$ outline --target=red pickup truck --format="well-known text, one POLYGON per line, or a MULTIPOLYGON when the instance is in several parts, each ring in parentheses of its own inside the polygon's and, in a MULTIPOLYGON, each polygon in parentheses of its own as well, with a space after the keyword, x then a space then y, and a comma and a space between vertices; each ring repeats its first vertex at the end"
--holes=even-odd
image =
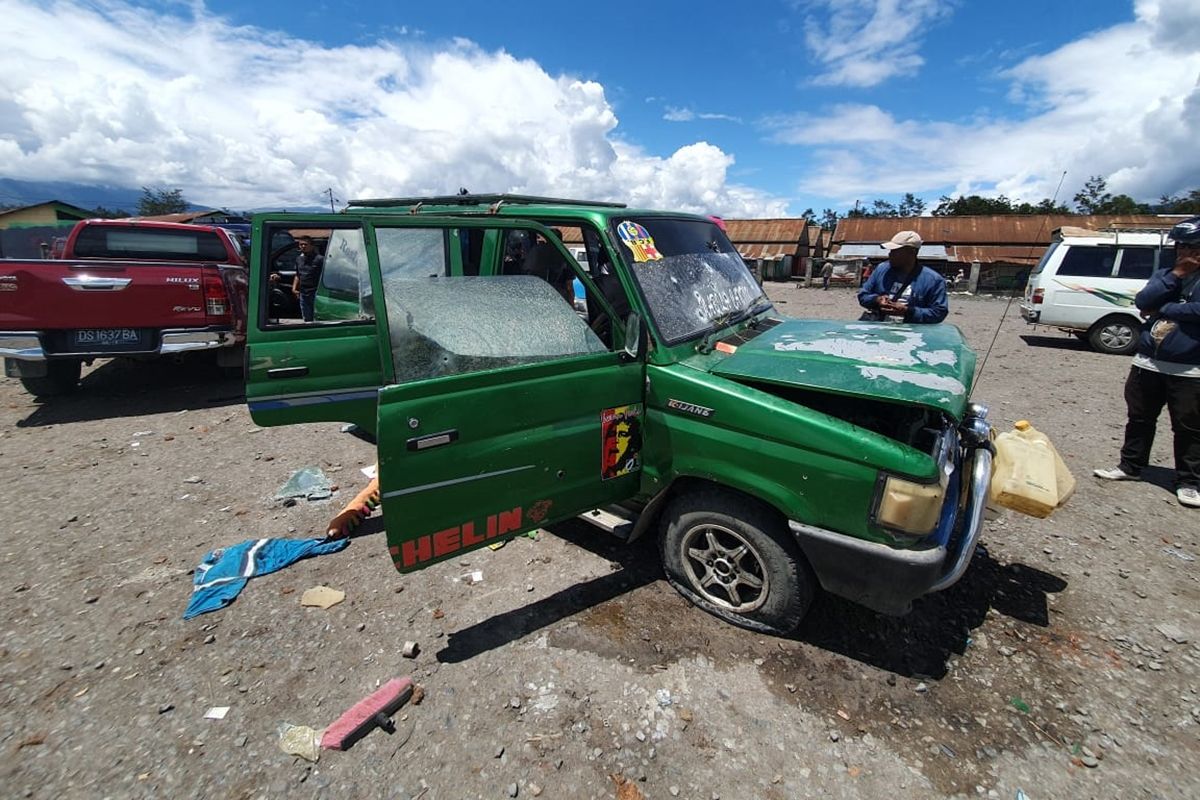
POLYGON ((220 227, 147 221, 94 219, 78 222, 67 238, 60 257, 47 260, 0 259, 0 354, 5 360, 5 375, 19 378, 30 393, 42 396, 72 392, 78 387, 82 364, 100 358, 123 357, 142 359, 179 356, 194 351, 214 351, 221 367, 240 367, 244 343, 247 291, 245 258, 236 239, 220 227))

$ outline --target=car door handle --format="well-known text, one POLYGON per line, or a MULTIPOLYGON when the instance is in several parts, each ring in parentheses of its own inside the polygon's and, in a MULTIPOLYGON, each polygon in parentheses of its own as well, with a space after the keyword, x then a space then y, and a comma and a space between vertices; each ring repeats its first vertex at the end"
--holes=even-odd
POLYGON ((118 291, 124 289, 131 282, 131 278, 118 278, 85 275, 76 277, 62 277, 62 283, 77 291, 118 291))
POLYGON ((406 445, 407 450, 412 451, 421 451, 450 444, 457 440, 458 436, 458 432, 455 428, 450 430, 444 431, 424 436, 411 438, 407 440, 406 445))
POLYGON ((306 376, 309 372, 308 366, 295 366, 297 367, 277 368, 267 370, 267 375, 269 379, 279 379, 306 376))

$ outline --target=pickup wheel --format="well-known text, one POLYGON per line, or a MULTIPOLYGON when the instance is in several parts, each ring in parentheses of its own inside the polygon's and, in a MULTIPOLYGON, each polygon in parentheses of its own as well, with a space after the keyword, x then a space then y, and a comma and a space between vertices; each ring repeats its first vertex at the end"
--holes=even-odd
POLYGON ((751 498, 729 491, 687 492, 674 500, 665 515, 666 522, 660 542, 661 555, 668 580, 681 594, 705 610, 729 622, 756 631, 785 634, 797 628, 813 600, 815 581, 810 568, 789 536, 783 519, 776 512, 751 498))
POLYGON ((1139 326, 1131 317, 1120 315, 1112 315, 1102 319, 1093 325, 1088 334, 1088 341, 1092 348, 1100 352, 1118 355, 1130 355, 1136 350, 1138 340, 1139 326))
POLYGON ((35 396, 45 397, 69 394, 77 390, 81 374, 82 362, 77 360, 52 360, 47 362, 47 375, 43 377, 33 377, 21 378, 22 384, 29 393, 35 396))

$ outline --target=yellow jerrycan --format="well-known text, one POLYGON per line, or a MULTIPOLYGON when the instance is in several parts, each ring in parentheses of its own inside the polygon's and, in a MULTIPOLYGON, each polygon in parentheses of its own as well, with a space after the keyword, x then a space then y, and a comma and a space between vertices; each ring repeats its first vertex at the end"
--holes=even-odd
POLYGON ((1048 517, 1058 505, 1058 496, 1054 457, 1047 440, 1023 437, 1024 432, 1018 429, 1001 433, 995 440, 996 451, 990 488, 991 499, 993 503, 1036 517, 1048 517))
POLYGON ((1057 507, 1062 507, 1075 491, 1076 481, 1064 461, 1047 436, 1033 427, 1028 420, 1020 420, 1014 423, 1015 432, 1028 441, 1038 441, 1043 442, 1053 455, 1055 467, 1056 485, 1058 496, 1057 507))

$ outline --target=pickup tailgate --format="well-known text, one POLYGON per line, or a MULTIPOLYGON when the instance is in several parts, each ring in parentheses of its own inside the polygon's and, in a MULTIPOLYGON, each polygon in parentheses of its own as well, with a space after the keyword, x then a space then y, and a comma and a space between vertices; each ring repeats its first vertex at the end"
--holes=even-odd
POLYGON ((49 351, 68 352, 93 344, 104 344, 119 350, 148 350, 156 348, 157 331, 167 328, 201 328, 214 323, 206 313, 204 263, 121 261, 0 261, 0 299, 0 329, 64 333, 45 337, 44 345, 49 351))

